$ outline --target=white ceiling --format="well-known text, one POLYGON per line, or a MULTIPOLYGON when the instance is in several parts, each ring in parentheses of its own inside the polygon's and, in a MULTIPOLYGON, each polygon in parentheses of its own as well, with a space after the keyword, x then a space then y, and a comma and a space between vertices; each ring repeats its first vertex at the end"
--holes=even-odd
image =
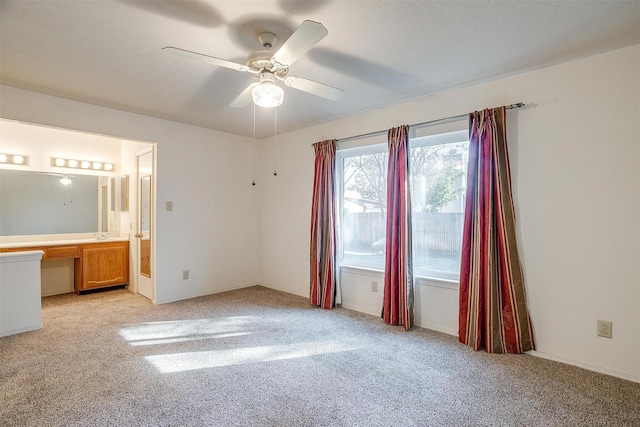
MULTIPOLYGON (((640 1, 562 1, 544 2, 510 1, 276 1, 157 0, 74 1, 59 0, 0 0, 0 80, 2 84, 113 108, 247 136, 253 135, 253 104, 238 110, 227 106, 254 78, 248 74, 162 53, 162 46, 175 46, 244 64, 250 51, 262 49, 255 35, 263 31, 275 32, 282 43, 305 19, 321 22, 330 34, 290 67, 292 74, 338 87, 347 92, 340 101, 329 101, 285 86, 285 102, 278 110, 278 134, 437 92, 552 65, 609 50, 640 43, 640 1)), ((273 110, 258 109, 257 137, 273 135, 273 110)))

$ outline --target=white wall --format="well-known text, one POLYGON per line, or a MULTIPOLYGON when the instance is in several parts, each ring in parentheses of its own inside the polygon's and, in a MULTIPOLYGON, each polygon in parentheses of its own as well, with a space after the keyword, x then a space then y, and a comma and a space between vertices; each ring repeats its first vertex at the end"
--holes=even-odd
MULTIPOLYGON (((313 167, 313 151, 309 144, 325 139, 339 138, 456 115, 474 110, 522 101, 528 104, 528 108, 508 113, 509 141, 520 253, 525 275, 527 294, 537 347, 536 354, 640 382, 640 190, 640 78, 640 44, 570 63, 432 96, 278 136, 278 177, 272 177, 272 162, 265 161, 262 172, 263 188, 261 195, 262 282, 268 286, 303 296, 309 295, 309 222, 313 167), (596 337, 596 319, 613 321, 613 339, 596 337)), ((419 324, 450 333, 457 332, 457 288, 421 284, 417 286, 416 315, 419 324)), ((351 271, 342 274, 343 305, 374 314, 379 314, 381 295, 371 295, 371 273, 358 274, 351 271)), ((262 159, 273 159, 273 140, 264 140, 262 159)))
POLYGON ((0 85, 0 117, 15 120, 153 143, 157 143, 157 272, 157 286, 156 301, 160 303, 251 285, 258 281, 258 249, 255 243, 258 233, 256 188, 250 185, 252 161, 251 139, 187 125, 49 96, 0 85), (166 201, 173 201, 174 209, 170 213, 163 210, 166 201), (190 270, 190 279, 182 281, 182 272, 185 268, 190 270))

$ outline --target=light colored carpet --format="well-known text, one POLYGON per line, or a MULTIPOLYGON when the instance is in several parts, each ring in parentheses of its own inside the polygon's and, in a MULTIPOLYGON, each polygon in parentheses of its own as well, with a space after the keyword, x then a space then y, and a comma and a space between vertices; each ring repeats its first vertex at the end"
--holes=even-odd
POLYGON ((72 294, 43 298, 43 329, 0 339, 0 426, 504 426, 640 426, 640 385, 562 364, 525 355, 492 355, 473 351, 457 342, 457 338, 419 328, 408 332, 384 324, 380 319, 343 309, 328 311, 310 307, 306 299, 259 286, 155 307, 144 298, 122 290, 78 296, 72 294))

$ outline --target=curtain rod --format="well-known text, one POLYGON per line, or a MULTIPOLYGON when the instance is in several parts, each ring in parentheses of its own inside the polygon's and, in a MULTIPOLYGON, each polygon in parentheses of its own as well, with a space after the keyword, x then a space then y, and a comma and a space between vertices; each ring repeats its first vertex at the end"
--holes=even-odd
MULTIPOLYGON (((428 121, 414 124, 410 125, 410 127, 430 125, 443 122, 456 120, 461 119, 468 117, 470 113, 438 119, 428 121)), ((389 131, 387 130, 383 130, 379 131, 373 132, 337 139, 336 142, 338 143, 350 140, 373 136, 385 134, 389 131)), ((521 108, 525 106, 525 104, 521 102, 511 104, 505 107, 507 109, 516 109, 521 108)))

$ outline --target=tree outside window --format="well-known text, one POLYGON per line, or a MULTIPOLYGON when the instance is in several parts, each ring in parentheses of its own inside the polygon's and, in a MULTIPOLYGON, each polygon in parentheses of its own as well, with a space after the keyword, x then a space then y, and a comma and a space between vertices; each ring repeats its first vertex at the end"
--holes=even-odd
MULTIPOLYGON (((468 141, 432 145, 418 145, 411 149, 412 204, 414 256, 414 266, 417 274, 434 277, 457 278, 459 270, 467 160, 468 141)), ((343 157, 342 174, 341 262, 348 265, 384 268, 385 225, 386 219, 386 194, 388 159, 386 146, 382 145, 379 152, 354 152, 343 157)))

